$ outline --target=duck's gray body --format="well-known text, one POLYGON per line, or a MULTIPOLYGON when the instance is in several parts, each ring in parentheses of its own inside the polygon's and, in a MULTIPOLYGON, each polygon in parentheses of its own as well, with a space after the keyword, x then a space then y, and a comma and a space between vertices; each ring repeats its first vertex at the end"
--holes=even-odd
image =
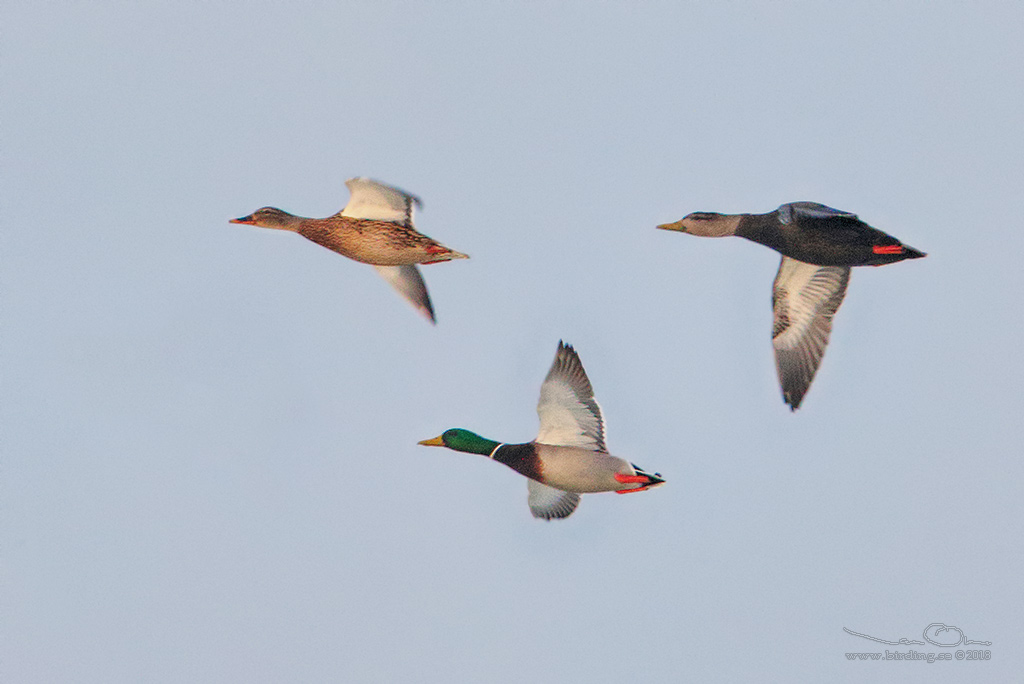
POLYGON ((568 492, 589 493, 642 489, 645 485, 634 483, 625 484, 615 479, 615 475, 635 476, 640 472, 630 462, 607 453, 576 447, 531 443, 521 444, 501 444, 491 453, 491 458, 542 484, 568 492))

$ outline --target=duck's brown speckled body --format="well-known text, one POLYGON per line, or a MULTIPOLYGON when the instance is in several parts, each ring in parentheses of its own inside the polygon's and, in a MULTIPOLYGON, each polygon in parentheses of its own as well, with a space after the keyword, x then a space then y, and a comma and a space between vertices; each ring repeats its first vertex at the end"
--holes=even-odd
POLYGON ((396 266, 433 263, 467 257, 420 233, 410 226, 386 221, 353 218, 348 216, 337 215, 322 219, 301 218, 295 231, 316 243, 354 260, 373 265, 396 266))

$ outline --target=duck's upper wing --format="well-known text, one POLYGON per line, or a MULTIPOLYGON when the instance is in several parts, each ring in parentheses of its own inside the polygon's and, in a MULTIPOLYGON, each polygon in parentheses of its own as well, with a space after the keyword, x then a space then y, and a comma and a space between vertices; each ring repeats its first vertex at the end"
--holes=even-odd
POLYGON ((567 518, 576 508, 580 501, 580 494, 569 492, 545 485, 532 479, 528 479, 528 502, 532 515, 537 518, 542 518, 546 520, 567 518))
POLYGON ((409 226, 413 226, 413 205, 423 206, 419 198, 398 188, 364 177, 356 177, 345 181, 351 195, 349 202, 338 215, 347 217, 381 221, 387 221, 409 226))
POLYGON ((596 451, 606 452, 604 420, 599 406, 594 397, 592 387, 579 358, 572 346, 564 344, 560 341, 553 364, 542 386, 537 410, 540 420, 540 429, 535 442, 544 444, 579 447, 596 451))
POLYGON ((778 215, 781 223, 786 224, 801 220, 818 220, 847 219, 858 220, 857 214, 839 210, 818 203, 802 201, 781 205, 778 209, 778 215))
POLYGON ((773 287, 773 344, 778 375, 785 401, 794 411, 798 408, 820 365, 831 331, 833 317, 842 302, 850 277, 850 267, 819 266, 802 262, 783 256, 773 287))
POLYGON ((374 267, 380 275, 386 279, 398 292, 432 323, 436 324, 436 319, 429 295, 424 281, 420 272, 416 265, 390 266, 383 266, 375 265, 374 267))

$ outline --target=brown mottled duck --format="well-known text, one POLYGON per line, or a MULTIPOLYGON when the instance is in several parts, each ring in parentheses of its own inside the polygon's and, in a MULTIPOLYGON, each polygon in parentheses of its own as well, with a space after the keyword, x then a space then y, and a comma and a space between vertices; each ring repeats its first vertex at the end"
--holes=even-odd
POLYGON ((314 242, 349 258, 371 265, 416 308, 433 323, 437 321, 424 281, 416 265, 433 263, 469 257, 441 244, 416 230, 413 221, 413 206, 422 204, 419 198, 399 189, 371 179, 359 177, 345 181, 352 195, 344 209, 330 217, 319 219, 297 216, 273 207, 264 207, 247 216, 230 221, 235 223, 296 232, 314 242))

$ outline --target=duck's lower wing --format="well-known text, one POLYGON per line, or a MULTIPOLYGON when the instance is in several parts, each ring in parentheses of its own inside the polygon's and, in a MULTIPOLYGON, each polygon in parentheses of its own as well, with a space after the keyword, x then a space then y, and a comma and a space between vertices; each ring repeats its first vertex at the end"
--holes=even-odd
POLYGON ((773 342, 777 371, 785 402, 795 411, 809 388, 820 365, 831 331, 833 318, 844 298, 850 275, 850 267, 819 266, 783 257, 773 287, 773 342))
POLYGON ((529 495, 528 502, 533 517, 547 520, 564 518, 573 513, 580 501, 580 494, 569 492, 545 485, 532 479, 527 479, 529 495))
POLYGON ((425 283, 416 265, 405 265, 403 266, 374 266, 378 273, 383 277, 405 298, 432 323, 436 323, 435 315, 425 283))

